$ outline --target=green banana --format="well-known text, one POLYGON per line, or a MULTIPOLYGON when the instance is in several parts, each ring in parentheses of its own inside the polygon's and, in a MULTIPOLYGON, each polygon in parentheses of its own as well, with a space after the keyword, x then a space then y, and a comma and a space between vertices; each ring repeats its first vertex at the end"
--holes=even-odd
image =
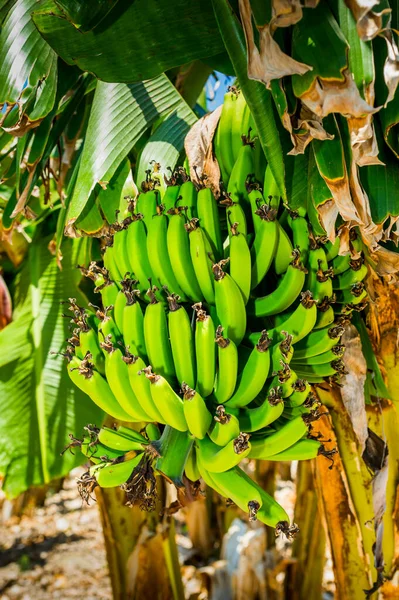
POLYGON ((344 363, 340 359, 336 358, 329 362, 320 364, 320 363, 312 364, 314 363, 296 363, 295 371, 299 377, 304 377, 310 382, 314 382, 316 378, 320 378, 320 382, 324 377, 334 376, 336 373, 343 374, 347 373, 344 363))
POLYGON ((103 256, 104 267, 106 268, 110 275, 112 280, 116 283, 123 279, 123 274, 120 272, 115 255, 115 250, 113 246, 113 237, 109 237, 105 239, 107 244, 103 256))
POLYGON ((199 220, 196 217, 184 225, 189 235, 190 249, 190 253, 193 267, 198 284, 203 296, 208 304, 215 304, 215 300, 214 283, 212 273, 212 249, 204 231, 199 225, 199 220))
POLYGON ((173 428, 183 432, 187 431, 188 427, 184 414, 184 404, 182 400, 174 391, 166 379, 162 376, 152 372, 150 365, 142 371, 149 380, 151 384, 151 391, 152 397, 157 408, 161 414, 165 423, 170 424, 173 428))
POLYGON ((228 260, 223 260, 212 266, 215 282, 215 300, 217 316, 228 338, 232 340, 237 346, 241 342, 244 336, 246 328, 246 313, 244 301, 240 290, 236 283, 231 276, 223 271, 223 267, 227 264, 228 260))
POLYGON ((334 290, 345 290, 350 289, 353 285, 358 283, 364 280, 367 275, 368 270, 366 265, 362 264, 357 270, 350 268, 346 271, 340 275, 335 278, 333 282, 333 286, 334 290))
POLYGON ((79 336, 80 345, 80 349, 84 358, 88 352, 92 357, 92 362, 96 365, 96 369, 101 375, 105 375, 105 365, 104 356, 99 344, 98 336, 94 329, 88 327, 80 331, 79 336))
POLYGON ((148 364, 148 357, 145 343, 144 328, 144 317, 141 305, 136 298, 140 295, 140 290, 132 290, 125 293, 127 297, 127 302, 123 314, 123 324, 122 328, 124 345, 130 349, 133 353, 139 355, 148 364))
POLYGON ((286 407, 293 408, 303 405, 307 400, 311 392, 311 388, 310 384, 306 380, 298 378, 292 385, 293 393, 286 399, 285 404, 286 407))
POLYGON ((269 164, 266 168, 265 173, 263 184, 263 196, 265 199, 268 198, 270 207, 275 209, 278 211, 280 204, 280 191, 277 185, 272 172, 269 164))
POLYGON ((192 305, 197 314, 195 334, 195 359, 197 370, 197 381, 196 388, 202 397, 208 397, 212 392, 214 387, 216 370, 215 326, 212 319, 202 308, 202 303, 192 305))
POLYGON ((167 319, 163 305, 155 299, 153 288, 147 292, 151 302, 147 305, 144 316, 144 333, 145 345, 149 361, 155 371, 170 381, 174 382, 175 374, 175 370, 172 352, 169 337, 167 319))
POLYGON ((243 134, 247 134, 249 128, 250 112, 248 109, 244 96, 241 90, 237 89, 236 92, 236 99, 234 103, 234 113, 231 124, 231 143, 234 165, 237 160, 239 154, 241 150, 243 142, 242 139, 243 134))
POLYGON ((252 442, 251 449, 248 455, 250 458, 254 458, 262 460, 269 460, 267 458, 285 450, 307 435, 309 426, 301 415, 290 421, 288 421, 276 431, 261 439, 255 440, 252 442))
POLYGON ((262 404, 255 408, 250 408, 240 409, 238 413, 238 418, 240 425, 241 431, 249 433, 257 431, 266 427, 280 417, 284 409, 284 403, 282 398, 280 398, 278 389, 273 388, 274 392, 263 400, 262 404))
MULTIPOLYGON (((287 449, 279 453, 272 456, 269 456, 267 460, 278 461, 309 460, 321 455, 327 455, 323 445, 320 441, 312 439, 302 439, 297 442, 287 449)), ((336 452, 329 451, 328 455, 336 452)))
POLYGON ((268 295, 250 300, 247 305, 249 314, 259 317, 271 316, 279 313, 289 308, 299 295, 304 285, 306 269, 302 265, 300 261, 300 253, 297 249, 292 252, 293 260, 289 265, 286 272, 281 279, 276 289, 268 295))
POLYGON ((120 486, 127 482, 134 470, 138 465, 143 457, 143 453, 140 453, 133 457, 130 457, 132 453, 128 452, 125 456, 123 461, 115 460, 110 462, 106 462, 95 465, 90 468, 90 473, 96 480, 99 486, 103 488, 108 488, 120 486))
POLYGON ((265 383, 269 371, 270 363, 270 356, 269 347, 271 342, 266 330, 263 330, 257 343, 250 355, 243 370, 238 377, 236 389, 233 396, 227 402, 227 407, 238 408, 246 406, 260 393, 265 383))
POLYGON ((123 319, 124 309, 126 305, 127 301, 126 295, 123 290, 126 280, 121 281, 122 288, 118 292, 113 309, 113 317, 117 326, 119 331, 123 331, 123 319))
POLYGON ((102 427, 98 433, 98 441, 105 446, 118 451, 127 452, 133 450, 143 450, 148 444, 148 440, 142 436, 137 432, 133 432, 137 434, 137 439, 128 438, 117 430, 106 427, 102 427))
POLYGON ((201 440, 196 440, 197 448, 197 455, 202 465, 211 473, 221 473, 239 464, 241 460, 250 454, 251 450, 251 445, 249 441, 250 434, 240 433, 238 437, 231 441, 225 446, 221 448, 215 444, 207 437, 201 440))
POLYGON ((269 369, 267 377, 275 376, 273 375, 278 372, 281 366, 281 361, 289 365, 293 356, 294 352, 292 344, 292 336, 286 332, 281 333, 286 337, 280 342, 272 346, 270 354, 271 356, 269 369))
POLYGON ((227 185, 234 163, 233 151, 231 141, 231 129, 235 107, 236 97, 234 93, 228 91, 225 95, 221 114, 217 128, 214 140, 215 155, 218 156, 218 160, 221 171, 223 182, 227 185))
POLYGON ((196 450, 194 445, 193 445, 187 459, 185 466, 185 472, 186 476, 190 481, 195 482, 201 478, 201 474, 198 467, 196 456, 196 450))
MULTIPOLYGON (((134 272, 135 277, 138 281, 138 287, 143 298, 145 297, 145 293, 149 286, 149 282, 160 290, 160 284, 158 280, 155 276, 150 264, 147 249, 147 238, 146 227, 143 220, 143 215, 140 213, 132 213, 132 222, 127 231, 126 245, 128 250, 129 262, 131 266, 131 271, 134 272)), ((162 296, 158 295, 156 299, 160 300, 162 296)))
POLYGON ((332 349, 325 352, 316 356, 314 356, 308 359, 299 359, 295 360, 295 356, 291 364, 295 368, 295 364, 305 364, 308 362, 313 365, 327 363, 343 357, 345 350, 345 346, 338 344, 334 346, 333 345, 332 349))
POLYGON ((337 236, 335 239, 334 243, 328 240, 325 242, 324 246, 326 254, 327 261, 329 262, 333 260, 336 256, 338 256, 340 245, 340 238, 337 236))
POLYGON ((350 306, 359 304, 368 298, 368 294, 364 287, 364 282, 354 283, 349 289, 342 290, 338 290, 336 294, 336 302, 340 304, 349 304, 350 306))
POLYGON ((212 416, 207 407, 201 395, 185 383, 183 383, 182 388, 184 404, 183 405, 184 414, 190 433, 198 439, 203 439, 206 435, 209 428, 212 422, 212 416))
POLYGON ((256 217, 259 217, 259 222, 255 230, 256 232, 254 242, 251 251, 252 264, 251 279, 251 290, 258 286, 265 276, 269 269, 273 260, 278 245, 279 235, 278 221, 276 219, 277 213, 276 209, 272 208, 266 204, 262 204, 255 210, 254 223, 256 222, 256 217))
POLYGON ((233 202, 238 203, 244 210, 246 209, 250 210, 250 203, 246 187, 246 181, 248 176, 254 173, 254 144, 247 135, 242 135, 242 144, 235 162, 229 179, 227 191, 233 202))
POLYGON ((353 258, 351 254, 344 255, 340 255, 336 257, 331 261, 331 265, 333 269, 335 276, 339 275, 343 273, 349 269, 356 270, 360 269, 363 263, 363 255, 361 254, 359 258, 353 258))
MULTIPOLYGON (((269 331, 269 335, 274 342, 276 342, 284 336, 283 332, 286 332, 292 336, 292 343, 295 344, 304 338, 313 330, 317 317, 317 312, 316 303, 310 291, 306 291, 301 293, 298 307, 280 324, 269 331)), ((255 339, 255 334, 251 334, 250 339, 255 339)))
POLYGON ((257 519, 267 525, 275 528, 276 535, 282 533, 289 539, 295 537, 299 530, 296 524, 289 526, 289 519, 288 515, 284 509, 273 497, 268 494, 260 487, 260 493, 262 501, 262 505, 257 514, 257 519))
POLYGON ((73 357, 70 361, 67 371, 72 382, 82 391, 87 394, 96 405, 111 416, 119 420, 130 422, 137 421, 134 417, 123 409, 115 397, 108 383, 98 372, 94 370, 94 366, 91 361, 92 357, 89 352, 83 360, 73 357))
POLYGON ((214 391, 214 395, 218 404, 223 404, 227 402, 233 394, 236 386, 238 370, 238 355, 237 348, 234 342, 228 338, 223 337, 223 326, 218 326, 216 330, 216 336, 215 340, 218 347, 218 369, 215 382, 214 391))
POLYGON ((167 233, 167 245, 170 260, 174 274, 179 285, 186 295, 192 301, 197 302, 202 300, 202 293, 197 281, 190 253, 190 245, 189 236, 185 227, 186 221, 182 212, 187 207, 172 208, 169 212, 170 215, 167 233))
POLYGON ((196 375, 196 370, 193 337, 191 327, 190 319, 184 307, 177 302, 179 298, 172 293, 168 298, 169 307, 168 320, 169 336, 172 353, 177 379, 180 385, 184 383, 191 387, 195 387, 196 375))
POLYGON ((140 193, 137 199, 136 212, 141 214, 147 229, 151 223, 153 218, 157 213, 158 207, 160 204, 160 195, 159 190, 153 189, 143 193, 140 193))
MULTIPOLYGON (((228 214, 231 222, 237 223, 237 232, 241 234, 246 237, 248 233, 247 228, 247 223, 245 213, 242 207, 238 202, 234 202, 230 196, 227 193, 223 193, 222 200, 219 201, 219 205, 226 208, 226 214, 228 214)), ((229 232, 229 237, 231 237, 231 232, 229 232)))
POLYGON ((164 423, 162 415, 153 400, 152 396, 150 383, 146 377, 142 376, 142 372, 146 367, 146 363, 140 357, 130 353, 128 348, 125 348, 123 356, 123 361, 126 363, 130 385, 142 409, 148 416, 148 420, 160 423, 164 423))
POLYGON ((241 469, 238 466, 220 473, 212 473, 204 467, 200 460, 200 472, 206 483, 223 496, 233 501, 240 509, 249 514, 249 521, 256 521, 258 512, 262 504, 262 497, 260 491, 260 487, 241 469))
POLYGON ((210 188, 203 187, 198 191, 197 202, 197 211, 199 220, 199 224, 206 236, 211 247, 215 260, 220 260, 223 256, 223 245, 222 241, 219 217, 218 208, 215 198, 210 188))
POLYGON ((168 220, 164 212, 163 205, 159 205, 156 214, 148 225, 147 240, 147 251, 150 264, 153 273, 162 286, 167 286, 170 292, 178 294, 183 301, 187 301, 187 297, 179 286, 172 267, 168 252, 167 238, 168 220))
POLYGON ((251 254, 245 236, 239 233, 237 227, 239 223, 233 223, 230 227, 231 234, 230 239, 230 275, 237 285, 241 292, 245 304, 247 304, 251 287, 251 254))
POLYGON ((100 345, 106 353, 105 358, 105 371, 108 383, 112 391, 122 408, 138 422, 145 421, 151 421, 148 415, 142 408, 130 384, 128 368, 124 360, 124 356, 122 352, 119 348, 115 348, 111 340, 111 336, 106 336, 104 340, 100 345))
POLYGON ((318 330, 312 332, 295 347, 295 360, 303 358, 309 358, 323 353, 329 350, 338 343, 345 330, 341 325, 334 325, 333 326, 318 330))
POLYGON ((184 181, 180 187, 179 196, 176 203, 176 208, 180 207, 184 207, 187 211, 188 218, 189 220, 197 216, 197 192, 195 187, 193 183, 189 178, 186 172, 184 172, 184 181))
POLYGON ((118 266, 118 269, 122 276, 122 279, 126 278, 131 272, 131 268, 129 258, 127 243, 127 238, 128 230, 126 226, 122 223, 120 224, 118 223, 119 228, 115 231, 114 238, 114 243, 113 248, 114 256, 118 266))
POLYGON ((292 258, 292 254, 294 250, 292 243, 287 233, 284 229, 279 222, 277 222, 278 230, 278 241, 275 252, 274 259, 274 269, 277 275, 281 275, 287 271, 288 267, 291 263, 292 258))
POLYGON ((289 215, 287 219, 288 224, 291 229, 293 237, 293 243, 294 247, 299 248, 301 252, 302 261, 305 266, 307 265, 310 244, 309 235, 309 225, 307 220, 296 211, 289 210, 289 215))
POLYGON ((219 405, 216 409, 216 414, 213 419, 214 421, 213 426, 209 433, 209 437, 216 445, 224 447, 232 440, 238 436, 241 430, 239 421, 235 415, 227 413, 224 405, 219 405))

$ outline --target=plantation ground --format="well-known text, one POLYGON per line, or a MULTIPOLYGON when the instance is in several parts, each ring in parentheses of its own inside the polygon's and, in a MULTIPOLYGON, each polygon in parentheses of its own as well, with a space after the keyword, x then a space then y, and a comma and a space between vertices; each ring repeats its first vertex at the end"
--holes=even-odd
MULTIPOLYGON (((33 516, 24 516, 21 520, 14 517, 4 520, 0 526, 0 600, 43 600, 83 598, 87 600, 113 600, 99 515, 95 502, 88 506, 82 503, 76 489, 75 480, 82 470, 76 469, 65 481, 61 491, 47 498, 44 507, 35 509, 33 516)), ((205 581, 194 566, 189 566, 194 554, 190 541, 185 535, 178 534, 180 558, 185 565, 183 571, 187 600, 199 599, 204 600, 222 597, 228 600, 228 592, 221 590, 226 582, 220 581, 221 572, 215 577, 220 580, 214 589, 214 595, 209 595, 204 585, 205 581)), ((280 481, 278 494, 286 506, 290 504, 293 509, 294 492, 292 483, 280 481)), ((325 573, 325 592, 323 600, 333 600, 332 572, 328 563, 325 573)), ((183 525, 183 515, 179 513, 177 527, 179 522, 183 525)), ((211 573, 214 567, 205 567, 205 571, 211 573)), ((215 565, 216 569, 222 562, 218 561, 215 565)))

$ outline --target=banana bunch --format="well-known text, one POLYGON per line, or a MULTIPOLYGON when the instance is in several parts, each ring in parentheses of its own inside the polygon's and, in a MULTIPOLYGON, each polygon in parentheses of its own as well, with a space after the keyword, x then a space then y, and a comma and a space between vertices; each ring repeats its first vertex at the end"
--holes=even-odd
POLYGON ((223 176, 222 193, 217 200, 203 178, 195 186, 182 166, 175 169, 162 187, 150 170, 137 198, 127 198, 126 209, 111 226, 105 242, 102 266, 94 262, 80 270, 93 281, 101 299, 101 306, 80 307, 72 297, 69 301, 72 334, 65 353, 70 379, 102 409, 118 421, 143 424, 142 434, 121 426, 118 430, 89 428, 83 440, 73 441, 94 464, 79 485, 89 495, 95 486, 122 485, 127 492, 129 501, 152 507, 156 490, 154 473, 160 473, 179 486, 183 473, 190 482, 200 479, 255 518, 290 536, 296 531, 283 508, 248 476, 240 464, 244 458, 279 461, 306 460, 322 454, 330 459, 334 451, 327 451, 311 428, 322 413, 313 385, 326 380, 333 384, 345 371, 341 338, 353 312, 364 309, 368 297, 364 282, 367 273, 360 236, 352 229, 349 254, 339 255, 339 237, 334 244, 313 233, 304 208, 295 210, 282 203, 273 176, 265 161, 244 96, 236 88, 227 93, 213 147, 223 176))

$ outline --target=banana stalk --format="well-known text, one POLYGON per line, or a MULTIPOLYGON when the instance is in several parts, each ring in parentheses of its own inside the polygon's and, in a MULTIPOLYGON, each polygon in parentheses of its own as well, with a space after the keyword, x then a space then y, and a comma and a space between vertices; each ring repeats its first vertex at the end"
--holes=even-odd
POLYGON ((159 455, 156 462, 156 470, 163 475, 166 479, 174 484, 178 488, 184 488, 183 478, 183 474, 186 461, 193 444, 193 438, 186 432, 181 432, 176 430, 169 426, 166 426, 160 439, 152 444, 159 455))

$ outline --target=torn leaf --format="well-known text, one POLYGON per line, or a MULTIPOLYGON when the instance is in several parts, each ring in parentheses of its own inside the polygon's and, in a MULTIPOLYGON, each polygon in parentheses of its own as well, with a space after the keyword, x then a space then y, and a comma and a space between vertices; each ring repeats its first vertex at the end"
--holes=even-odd
POLYGON ((378 145, 372 120, 372 115, 369 114, 364 117, 348 119, 348 126, 353 157, 357 165, 362 166, 384 164, 378 157, 378 145))
POLYGON ((359 91, 351 74, 348 68, 343 71, 344 81, 333 80, 331 81, 319 78, 315 79, 310 89, 302 94, 300 97, 303 103, 314 113, 321 118, 333 113, 339 113, 349 117, 360 117, 378 112, 381 108, 374 108, 361 98, 359 91))
POLYGON ((370 41, 386 27, 390 18, 391 10, 389 7, 385 8, 379 12, 371 10, 379 4, 378 0, 345 0, 345 3, 351 11, 355 19, 359 36, 364 41, 370 41))
POLYGON ((199 184, 199 177, 206 176, 206 185, 211 189, 217 199, 220 194, 220 170, 218 162, 214 156, 212 143, 222 110, 222 105, 214 111, 204 116, 193 125, 186 137, 184 145, 188 161, 190 165, 190 176, 193 182, 199 184))
POLYGON ((285 76, 296 74, 301 75, 312 69, 310 66, 299 62, 284 53, 272 36, 272 23, 257 28, 259 33, 259 51, 255 41, 252 23, 252 14, 249 0, 239 0, 240 13, 246 40, 248 59, 248 78, 263 82, 268 87, 270 87, 270 81, 274 79, 279 79, 285 76))
POLYGON ((385 106, 394 99, 395 94, 399 81, 399 51, 393 36, 392 31, 385 31, 380 35, 385 39, 387 46, 387 57, 384 64, 384 80, 388 90, 388 95, 384 106, 385 106))

